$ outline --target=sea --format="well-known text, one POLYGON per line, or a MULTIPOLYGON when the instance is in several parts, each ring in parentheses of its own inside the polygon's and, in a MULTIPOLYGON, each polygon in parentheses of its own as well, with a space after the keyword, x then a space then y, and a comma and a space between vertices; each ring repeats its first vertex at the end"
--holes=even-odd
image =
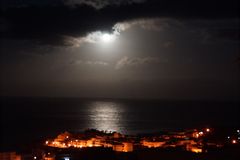
POLYGON ((5 97, 0 97, 0 129, 0 150, 16 148, 49 138, 66 131, 73 132, 82 132, 87 129, 95 129, 105 131, 115 131, 129 135, 143 133, 154 133, 164 131, 169 131, 210 126, 224 126, 229 127, 234 126, 239 126, 240 105, 239 101, 210 101, 188 100, 153 100, 131 99, 79 98, 63 98, 5 97))

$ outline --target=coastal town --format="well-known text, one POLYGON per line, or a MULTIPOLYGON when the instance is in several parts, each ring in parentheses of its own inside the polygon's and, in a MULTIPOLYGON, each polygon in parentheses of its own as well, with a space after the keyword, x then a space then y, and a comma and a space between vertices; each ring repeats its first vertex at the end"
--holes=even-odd
MULTIPOLYGON (((142 136, 126 136, 117 132, 108 132, 93 130, 88 130, 84 133, 80 134, 72 134, 68 132, 61 133, 54 139, 50 139, 45 141, 45 145, 50 147, 63 148, 78 148, 95 147, 99 147, 110 148, 114 151, 119 152, 133 152, 134 149, 147 148, 168 148, 181 147, 187 151, 198 153, 204 152, 203 147, 204 146, 203 137, 211 133, 211 128, 207 128, 204 130, 189 130, 185 132, 172 132, 168 134, 157 135, 147 136, 148 135, 142 136)), ((222 144, 213 144, 217 147, 222 147, 222 144)), ((206 144, 209 145, 211 144, 206 144)))
MULTIPOLYGON (((46 138, 38 147, 32 148, 31 153, 23 155, 23 154, 15 152, 0 152, 0 160, 73 160, 82 159, 81 156, 86 155, 86 157, 90 157, 97 154, 100 159, 118 159, 115 157, 122 157, 119 159, 135 159, 131 156, 135 154, 148 152, 152 155, 161 153, 166 151, 170 153, 177 153, 179 157, 183 152, 192 156, 206 155, 217 152, 218 154, 222 152, 227 148, 229 153, 229 147, 235 154, 237 149, 239 152, 240 136, 239 129, 236 129, 232 132, 223 136, 216 136, 217 129, 213 128, 202 128, 198 129, 190 129, 182 131, 162 132, 149 134, 125 135, 117 132, 107 131, 99 131, 95 129, 90 129, 83 131, 85 132, 77 133, 65 132, 61 133, 54 138, 46 138), (107 155, 111 155, 116 158, 106 158, 107 155)), ((134 158, 138 160, 142 158, 134 158)))

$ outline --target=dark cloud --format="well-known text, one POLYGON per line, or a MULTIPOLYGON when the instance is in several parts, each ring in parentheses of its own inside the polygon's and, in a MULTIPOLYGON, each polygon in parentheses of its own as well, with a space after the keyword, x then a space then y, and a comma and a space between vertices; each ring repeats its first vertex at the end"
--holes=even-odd
POLYGON ((101 9, 107 6, 114 5, 127 5, 135 3, 142 3, 147 0, 63 0, 63 3, 68 6, 73 7, 75 7, 79 5, 85 4, 93 7, 97 9, 101 9))
POLYGON ((234 29, 230 28, 226 28, 228 29, 219 29, 211 30, 207 31, 211 34, 209 35, 215 39, 222 39, 234 41, 239 41, 240 39, 240 33, 239 29, 233 28, 234 29))
POLYGON ((240 41, 240 19, 238 18, 235 18, 231 19, 224 19, 206 20, 196 20, 190 21, 185 24, 186 27, 187 25, 189 30, 190 30, 194 28, 197 34, 198 34, 203 36, 205 41, 227 40, 230 41, 240 41))
POLYGON ((97 0, 88 1, 80 0, 71 0, 67 1, 60 1, 64 4, 69 3, 74 4, 74 8, 59 4, 57 5, 30 5, 14 8, 12 7, 1 11, 1 32, 2 38, 35 40, 37 42, 41 44, 60 45, 65 45, 64 36, 77 37, 83 36, 90 32, 99 30, 106 31, 111 31, 113 26, 118 22, 129 21, 141 18, 153 18, 160 17, 178 19, 217 19, 238 18, 239 3, 237 0, 219 1, 215 0, 209 1, 202 0, 196 1, 185 0, 181 1, 165 0, 157 1, 159 0, 149 0, 143 3, 133 3, 136 2, 144 2, 140 0, 123 1, 97 0), (99 10, 95 8, 99 8, 97 5, 101 6, 99 10), (114 5, 116 4, 125 4, 123 5, 114 5))
POLYGON ((30 0, 2 0, 1 2, 1 6, 3 9, 10 8, 19 8, 33 6, 56 6, 65 5, 72 8, 76 7, 80 5, 88 5, 93 7, 97 9, 100 9, 110 5, 117 5, 115 6, 121 5, 125 5, 137 3, 142 3, 146 1, 147 0, 42 0, 38 1, 30 0))

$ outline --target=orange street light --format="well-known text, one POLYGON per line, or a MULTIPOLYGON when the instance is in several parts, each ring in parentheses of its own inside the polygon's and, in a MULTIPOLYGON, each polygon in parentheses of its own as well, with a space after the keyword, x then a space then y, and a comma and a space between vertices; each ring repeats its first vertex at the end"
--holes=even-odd
POLYGON ((210 129, 208 128, 206 128, 206 132, 210 132, 210 129))
POLYGON ((232 140, 232 144, 236 144, 238 142, 236 140, 232 140))

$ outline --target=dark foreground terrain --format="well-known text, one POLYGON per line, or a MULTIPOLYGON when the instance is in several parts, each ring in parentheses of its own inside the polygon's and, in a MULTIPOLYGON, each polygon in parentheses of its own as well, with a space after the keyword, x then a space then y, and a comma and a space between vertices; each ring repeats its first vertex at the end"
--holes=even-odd
POLYGON ((203 153, 197 154, 195 153, 178 150, 158 149, 148 149, 140 150, 128 153, 124 153, 112 152, 113 151, 106 149, 102 149, 104 150, 99 149, 91 148, 93 149, 89 149, 80 151, 66 150, 62 152, 59 152, 57 156, 54 158, 57 160, 83 160, 81 159, 88 160, 141 160, 239 160, 240 156, 240 148, 227 148, 222 150, 207 152, 209 153, 203 153))

